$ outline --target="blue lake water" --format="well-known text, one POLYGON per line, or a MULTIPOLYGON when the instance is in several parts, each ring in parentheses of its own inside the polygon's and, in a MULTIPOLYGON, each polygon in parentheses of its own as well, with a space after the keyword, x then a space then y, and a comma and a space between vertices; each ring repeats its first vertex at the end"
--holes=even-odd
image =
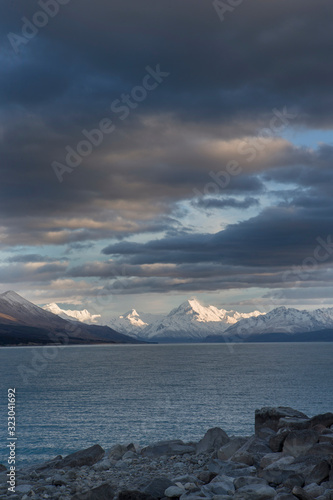
POLYGON ((220 426, 229 434, 248 435, 254 432, 254 410, 263 406, 291 406, 310 415, 332 410, 333 380, 332 373, 333 343, 275 343, 271 344, 241 344, 231 347, 224 344, 166 345, 132 346, 88 346, 0 348, 1 384, 0 431, 0 463, 6 463, 7 417, 7 388, 14 387, 17 393, 16 411, 17 423, 17 456, 19 465, 47 460, 59 454, 65 455, 97 443, 106 448, 118 442, 126 443, 133 442, 143 445, 157 440, 178 438, 190 441, 200 439, 209 427, 220 426))

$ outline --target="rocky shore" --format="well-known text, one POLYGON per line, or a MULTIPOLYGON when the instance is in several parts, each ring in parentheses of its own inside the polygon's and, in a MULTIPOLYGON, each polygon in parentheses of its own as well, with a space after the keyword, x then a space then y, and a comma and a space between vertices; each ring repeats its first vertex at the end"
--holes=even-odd
POLYGON ((203 498, 217 500, 312 500, 333 500, 333 413, 318 415, 312 418, 291 408, 281 407, 273 408, 267 407, 255 411, 255 435, 248 437, 230 437, 220 428, 210 429, 198 443, 185 443, 179 440, 159 442, 138 450, 133 444, 119 444, 106 451, 98 444, 65 457, 59 456, 47 463, 17 471, 15 493, 8 491, 8 471, 0 464, 0 498, 31 500, 49 499, 60 500, 144 500, 165 499, 198 500, 203 498))

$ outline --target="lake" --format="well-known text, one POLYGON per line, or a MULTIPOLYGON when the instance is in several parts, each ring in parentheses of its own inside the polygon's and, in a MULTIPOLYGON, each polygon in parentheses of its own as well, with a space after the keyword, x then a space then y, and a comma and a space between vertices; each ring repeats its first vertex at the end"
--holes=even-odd
MULTIPOLYGON (((251 435, 254 431, 254 410, 263 406, 291 406, 310 415, 332 411, 333 378, 332 373, 333 343, 282 343, 259 344, 223 344, 77 346, 0 348, 1 376, 0 440, 5 445, 7 438, 7 388, 16 387, 17 451, 18 465, 48 460, 59 454, 65 455, 97 443, 106 448, 116 443, 137 443, 143 445, 163 439, 199 440, 208 428, 219 426, 230 435, 251 435)), ((5 463, 7 456, 5 446, 1 446, 0 462, 5 463)))

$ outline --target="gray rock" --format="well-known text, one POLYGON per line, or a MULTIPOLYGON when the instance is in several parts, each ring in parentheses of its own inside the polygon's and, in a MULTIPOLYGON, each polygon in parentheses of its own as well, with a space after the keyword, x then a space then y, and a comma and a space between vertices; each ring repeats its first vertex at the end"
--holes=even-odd
POLYGON ((267 485, 267 481, 265 479, 251 476, 241 476, 235 479, 234 480, 234 485, 236 490, 237 490, 245 486, 253 484, 262 484, 267 485))
POLYGON ((311 473, 307 475, 305 482, 305 484, 309 484, 313 483, 320 484, 324 481, 329 479, 330 467, 329 463, 325 460, 322 460, 317 464, 311 472, 311 473))
POLYGON ((164 496, 168 498, 178 498, 184 494, 184 489, 177 486, 171 486, 167 488, 164 493, 164 496))
POLYGON ((157 457, 165 455, 167 456, 176 455, 182 455, 188 453, 195 453, 195 446, 185 444, 182 440, 171 440, 169 441, 161 441, 146 447, 141 450, 142 456, 147 457, 157 457))
POLYGON ((282 451, 284 442, 290 431, 289 429, 285 429, 283 428, 278 431, 275 435, 271 437, 269 441, 269 445, 270 449, 274 452, 280 452, 282 451))
POLYGON ((270 465, 276 462, 285 456, 283 453, 279 452, 277 453, 269 453, 262 457, 260 464, 260 468, 264 469, 270 465))
POLYGON ((284 442, 283 447, 283 452, 287 454, 292 456, 297 457, 304 454, 313 447, 314 444, 318 442, 319 434, 313 430, 297 430, 289 433, 284 442))
POLYGON ((105 451, 100 445, 96 444, 96 445, 69 455, 55 463, 54 466, 56 468, 73 467, 92 466, 104 457, 105 451))
POLYGON ((109 459, 115 460, 117 461, 123 458, 123 457, 128 451, 135 452, 135 448, 134 444, 131 443, 127 445, 117 444, 113 446, 108 450, 107 454, 109 459))
POLYGON ((198 473, 197 477, 202 483, 207 484, 213 479, 215 478, 217 474, 213 472, 207 471, 202 471, 198 473))
POLYGON ((323 442, 321 443, 317 443, 312 446, 313 447, 308 450, 308 455, 314 455, 324 457, 332 457, 333 453, 333 445, 329 443, 323 442))
POLYGON ((304 487, 304 490, 310 495, 315 498, 325 493, 325 488, 315 483, 311 483, 304 487))
POLYGON ((289 407, 264 407, 255 411, 255 432, 257 433, 260 429, 264 427, 268 427, 274 430, 274 431, 278 431, 278 426, 280 418, 290 417, 295 418, 308 419, 307 415, 303 413, 293 409, 289 407))
POLYGON ((239 450, 248 440, 248 438, 236 437, 234 438, 230 438, 229 442, 227 443, 219 449, 217 455, 220 460, 227 460, 239 450))
POLYGON ((333 413, 324 413, 326 414, 321 414, 313 417, 310 419, 311 425, 311 427, 313 427, 317 425, 322 425, 325 427, 331 427, 329 426, 333 425, 333 413))
POLYGON ((308 494, 303 488, 297 486, 292 489, 292 494, 297 498, 300 500, 313 500, 313 497, 308 494))
POLYGON ((123 455, 122 459, 125 460, 129 459, 133 459, 137 458, 137 454, 133 451, 128 451, 123 455))
POLYGON ((203 438, 197 443, 196 448, 196 454, 211 452, 217 450, 229 442, 230 439, 226 433, 220 428, 216 427, 208 430, 203 438))
POLYGON ((225 495, 234 493, 235 489, 233 479, 227 476, 223 475, 219 475, 213 479, 206 487, 207 489, 208 487, 210 491, 216 495, 225 495))
POLYGON ((23 494, 28 493, 33 489, 33 485, 29 484, 21 484, 16 486, 15 491, 17 493, 21 493, 23 494))
POLYGON ((244 463, 250 466, 255 463, 259 464, 263 456, 271 452, 271 450, 265 441, 261 439, 256 436, 252 436, 251 438, 247 440, 245 444, 229 459, 233 461, 244 463))
POLYGON ((311 419, 293 418, 289 417, 280 418, 278 425, 278 428, 284 428, 292 430, 302 430, 309 429, 311 426, 311 419))
POLYGON ((175 486, 168 478, 164 476, 154 478, 144 489, 143 492, 156 498, 160 498, 164 497, 164 492, 171 486, 175 486))
POLYGON ((271 487, 266 485, 260 484, 254 484, 248 485, 243 487, 238 490, 234 496, 234 500, 268 500, 276 497, 276 491, 271 487))

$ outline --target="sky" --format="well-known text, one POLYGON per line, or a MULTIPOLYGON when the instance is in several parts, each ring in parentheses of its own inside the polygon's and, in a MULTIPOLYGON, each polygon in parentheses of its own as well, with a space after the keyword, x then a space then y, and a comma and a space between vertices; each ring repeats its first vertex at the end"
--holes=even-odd
POLYGON ((264 312, 281 305, 310 309, 333 306, 333 197, 333 137, 333 35, 331 23, 333 8, 331 0, 214 1, 206 0, 130 0, 10 0, 0 4, 1 49, 0 106, 0 292, 12 289, 38 305, 55 302, 66 308, 86 309, 107 317, 135 308, 146 312, 166 312, 192 296, 204 303, 244 311, 258 309, 264 312))

